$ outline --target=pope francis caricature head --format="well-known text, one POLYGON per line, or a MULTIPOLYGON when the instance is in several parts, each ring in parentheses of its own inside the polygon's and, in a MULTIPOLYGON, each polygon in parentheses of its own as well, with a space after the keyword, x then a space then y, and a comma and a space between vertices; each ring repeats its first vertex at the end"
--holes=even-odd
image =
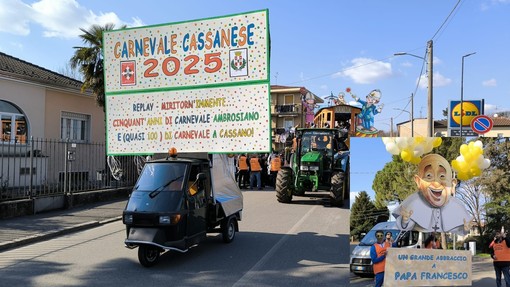
POLYGON ((426 201, 433 207, 442 207, 447 203, 450 197, 454 195, 457 181, 453 176, 452 170, 447 160, 438 154, 429 154, 424 156, 418 166, 418 172, 414 178, 419 190, 426 201))

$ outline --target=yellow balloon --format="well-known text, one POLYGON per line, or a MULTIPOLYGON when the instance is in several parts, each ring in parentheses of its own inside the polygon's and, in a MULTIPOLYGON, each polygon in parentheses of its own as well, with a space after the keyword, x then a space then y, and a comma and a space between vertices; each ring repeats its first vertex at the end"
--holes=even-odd
POLYGON ((440 137, 436 137, 433 142, 433 146, 436 147, 440 146, 442 142, 442 138, 440 137))
POLYGON ((472 168, 471 166, 470 172, 473 177, 476 177, 481 175, 481 171, 479 167, 475 166, 473 166, 472 168))
POLYGON ((458 161, 459 172, 464 172, 466 171, 468 166, 466 162, 464 161, 458 161))
POLYGON ((457 160, 454 160, 450 163, 452 164, 452 168, 456 171, 458 171, 456 172, 460 171, 460 169, 459 162, 457 160))
POLYGON ((483 154, 483 149, 477 146, 473 146, 472 151, 472 153, 476 155, 480 155, 483 154))
POLYGON ((409 161, 413 164, 419 164, 421 161, 421 157, 411 157, 413 158, 409 161))
POLYGON ((404 161, 409 162, 411 160, 412 156, 412 154, 406 149, 401 151, 401 157, 404 161))
POLYGON ((460 153, 464 156, 469 152, 469 148, 468 145, 464 144, 462 144, 460 148, 460 153))
POLYGON ((467 153, 463 155, 466 162, 470 164, 474 159, 474 157, 473 153, 469 152, 467 152, 467 153))
POLYGON ((460 172, 457 174, 457 178, 461 180, 468 180, 469 178, 469 176, 464 172, 460 172))

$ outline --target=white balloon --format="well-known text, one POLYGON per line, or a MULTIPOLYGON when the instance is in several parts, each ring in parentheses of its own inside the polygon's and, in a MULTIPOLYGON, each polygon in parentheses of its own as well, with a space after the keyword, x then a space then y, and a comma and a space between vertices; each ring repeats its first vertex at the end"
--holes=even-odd
POLYGON ((386 145, 386 150, 390 153, 394 155, 398 155, 400 154, 400 150, 394 142, 388 142, 386 145))
POLYGON ((474 146, 475 146, 479 147, 483 149, 483 143, 479 140, 478 140, 474 142, 474 146))
POLYGON ((399 137, 400 138, 396 138, 395 141, 396 145, 401 149, 405 149, 408 145, 407 142, 407 138, 399 137))
POLYGON ((482 168, 480 169, 485 169, 489 167, 490 165, 490 159, 484 159, 483 163, 480 167, 482 168))
POLYGON ((423 155, 424 151, 424 147, 421 145, 419 145, 414 148, 414 156, 417 157, 421 157, 419 156, 423 155))

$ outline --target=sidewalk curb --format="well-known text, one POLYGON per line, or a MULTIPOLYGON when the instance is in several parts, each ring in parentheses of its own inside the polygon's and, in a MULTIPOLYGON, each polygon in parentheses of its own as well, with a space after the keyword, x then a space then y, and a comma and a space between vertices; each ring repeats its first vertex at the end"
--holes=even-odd
POLYGON ((79 231, 89 229, 117 221, 122 219, 122 216, 118 216, 100 221, 91 221, 83 223, 78 224, 71 226, 49 231, 40 233, 17 239, 1 243, 0 244, 0 252, 13 248, 44 241, 63 235, 65 235, 79 231))

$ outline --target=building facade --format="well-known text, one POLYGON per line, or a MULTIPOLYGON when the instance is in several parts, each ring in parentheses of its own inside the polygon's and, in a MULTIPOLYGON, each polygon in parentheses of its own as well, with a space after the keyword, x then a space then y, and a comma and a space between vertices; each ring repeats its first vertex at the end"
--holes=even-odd
POLYGON ((74 189, 89 189, 91 184, 96 184, 99 180, 103 186, 106 166, 105 131, 105 115, 102 108, 97 105, 95 97, 90 91, 81 92, 81 82, 0 52, 0 115, 1 119, 0 150, 0 167, 1 199, 20 198, 28 196, 35 196, 74 189))
MULTIPOLYGON (((411 121, 407 121, 403 122, 397 124, 397 136, 402 137, 411 137, 412 134, 415 137, 426 137, 428 133, 427 132, 427 122, 428 122, 426 118, 415 118, 413 122, 413 128, 411 128, 411 121)), ((493 127, 490 131, 483 135, 485 137, 510 137, 510 118, 498 116, 491 116, 493 123, 493 127)), ((436 136, 441 136, 445 137, 448 136, 448 127, 447 118, 442 120, 434 121, 434 129, 433 134, 436 136)), ((470 129, 470 127, 466 127, 465 129, 470 129)))
MULTIPOLYGON (((271 85, 271 121, 272 151, 282 151, 285 147, 285 141, 291 129, 308 127, 310 122, 310 115, 314 113, 315 105, 323 103, 323 99, 319 98, 304 87, 291 87, 287 86, 271 85)), ((313 123, 313 117, 312 115, 311 120, 313 123)))

